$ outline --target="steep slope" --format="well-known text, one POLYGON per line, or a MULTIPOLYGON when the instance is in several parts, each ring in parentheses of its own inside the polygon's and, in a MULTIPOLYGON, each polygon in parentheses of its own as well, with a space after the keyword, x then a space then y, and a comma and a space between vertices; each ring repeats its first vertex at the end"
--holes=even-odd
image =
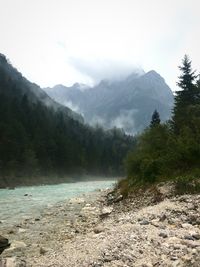
POLYGON ((0 54, 0 74, 1 72, 0 80, 1 84, 0 89, 0 93, 2 93, 10 97, 22 98, 25 94, 26 96, 30 102, 34 103, 38 103, 39 102, 46 106, 51 108, 55 111, 59 111, 63 112, 63 114, 71 117, 72 118, 80 121, 83 122, 83 118, 78 114, 72 111, 72 110, 65 106, 65 107, 52 99, 36 84, 32 83, 22 76, 22 74, 17 71, 8 61, 4 55, 0 54))
POLYGON ((65 87, 61 85, 51 88, 46 88, 45 90, 50 96, 63 104, 68 105, 83 114, 86 121, 92 124, 98 123, 103 124, 106 128, 115 127, 124 128, 126 132, 134 134, 143 130, 149 123, 152 113, 156 108, 159 112, 162 120, 164 121, 170 118, 171 110, 173 103, 173 94, 171 90, 160 75, 154 71, 152 71, 139 75, 134 73, 132 74, 124 80, 120 81, 112 81, 104 80, 92 88, 88 88, 82 91, 77 84, 71 87, 65 87))
POLYGON ((27 80, 15 69, 12 66, 3 55, 0 55, 0 187, 11 186, 61 182, 60 178, 69 175, 95 174, 102 175, 112 175, 122 173, 122 160, 133 143, 133 139, 125 135, 122 131, 112 130, 106 132, 99 128, 94 129, 80 122, 81 117, 67 108, 57 103, 50 98, 36 85, 31 83, 27 80))

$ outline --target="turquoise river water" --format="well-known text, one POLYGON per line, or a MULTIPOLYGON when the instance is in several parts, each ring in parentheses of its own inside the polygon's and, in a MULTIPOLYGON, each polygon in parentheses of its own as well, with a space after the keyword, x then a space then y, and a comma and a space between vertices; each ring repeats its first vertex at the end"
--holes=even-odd
POLYGON ((114 180, 108 180, 106 181, 91 181, 87 182, 67 183, 55 185, 47 185, 39 186, 23 187, 15 188, 14 190, 4 189, 0 189, 0 222, 5 224, 16 223, 20 220, 29 217, 35 216, 41 212, 45 207, 50 207, 56 204, 56 203, 64 201, 70 198, 74 197, 91 192, 96 190, 101 189, 109 188, 113 186, 115 182, 114 180))

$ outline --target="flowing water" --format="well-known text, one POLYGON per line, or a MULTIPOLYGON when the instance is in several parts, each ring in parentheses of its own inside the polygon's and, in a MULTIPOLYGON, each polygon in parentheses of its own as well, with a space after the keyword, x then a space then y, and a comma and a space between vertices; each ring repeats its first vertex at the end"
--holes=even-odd
POLYGON ((0 222, 4 224, 11 224, 19 222, 22 219, 34 216, 39 215, 42 210, 46 207, 50 207, 54 205, 59 202, 61 202, 73 197, 100 189, 110 188, 114 185, 115 181, 113 180, 108 180, 106 181, 91 181, 87 182, 67 183, 55 185, 47 185, 39 186, 23 187, 15 188, 14 190, 4 189, 0 189, 0 222))

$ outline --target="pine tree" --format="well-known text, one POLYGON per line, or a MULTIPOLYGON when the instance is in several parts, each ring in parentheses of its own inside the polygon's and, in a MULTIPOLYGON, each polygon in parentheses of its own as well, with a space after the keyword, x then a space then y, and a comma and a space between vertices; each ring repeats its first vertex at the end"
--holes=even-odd
POLYGON ((189 55, 185 55, 182 61, 183 66, 179 66, 179 68, 182 73, 179 77, 179 81, 177 83, 178 86, 184 90, 188 91, 192 89, 190 88, 193 88, 194 84, 194 82, 197 77, 195 74, 195 71, 193 71, 191 66, 191 62, 188 56, 189 55))
POLYGON ((188 56, 186 55, 185 55, 182 61, 182 66, 179 66, 180 71, 182 72, 177 83, 177 84, 182 90, 176 92, 175 101, 172 119, 174 130, 177 134, 179 132, 181 127, 186 124, 187 125, 189 118, 187 118, 187 110, 190 105, 193 105, 197 103, 197 99, 199 100, 200 95, 195 84, 195 81, 197 77, 195 74, 195 71, 193 71, 191 66, 191 62, 188 56))
POLYGON ((200 91, 200 74, 199 73, 196 83, 197 90, 198 88, 200 91))
POLYGON ((150 127, 154 127, 160 124, 160 116, 157 110, 155 110, 152 115, 151 122, 150 123, 150 127))

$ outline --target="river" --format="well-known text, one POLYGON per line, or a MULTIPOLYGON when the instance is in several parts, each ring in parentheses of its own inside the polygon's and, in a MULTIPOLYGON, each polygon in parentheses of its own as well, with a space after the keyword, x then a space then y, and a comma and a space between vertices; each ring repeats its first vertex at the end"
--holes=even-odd
POLYGON ((74 197, 94 191, 99 189, 103 189, 112 187, 116 181, 112 180, 108 180, 106 181, 91 181, 87 182, 67 183, 55 185, 47 185, 39 186, 23 187, 15 188, 14 190, 4 189, 0 189, 0 226, 5 223, 9 225, 16 224, 23 219, 33 216, 39 215, 42 210, 46 207, 50 207, 54 205, 59 202, 62 202, 70 198, 74 197))

